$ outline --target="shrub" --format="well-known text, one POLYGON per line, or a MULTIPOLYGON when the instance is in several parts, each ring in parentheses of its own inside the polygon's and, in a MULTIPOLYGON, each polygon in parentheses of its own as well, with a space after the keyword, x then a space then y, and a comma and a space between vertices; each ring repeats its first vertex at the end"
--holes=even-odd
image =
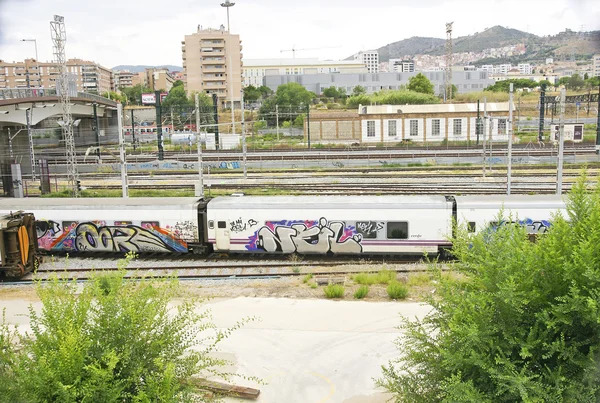
POLYGON ((337 284, 330 284, 324 288, 324 292, 326 297, 329 298, 343 298, 345 293, 345 289, 344 286, 337 284))
POLYGON ((313 278, 313 274, 311 273, 308 274, 303 277, 303 283, 307 283, 313 278))
POLYGON ((407 297, 408 293, 408 288, 403 284, 396 281, 394 281, 389 283, 387 290, 388 296, 392 299, 404 299, 407 297))
POLYGON ((366 285, 381 284, 387 284, 395 279, 396 273, 392 271, 386 270, 382 270, 376 273, 359 273, 353 276, 353 280, 358 284, 366 285))
POLYGON ((368 293, 369 289, 367 285, 362 285, 355 291, 354 296, 354 298, 357 299, 361 299, 365 297, 368 293))

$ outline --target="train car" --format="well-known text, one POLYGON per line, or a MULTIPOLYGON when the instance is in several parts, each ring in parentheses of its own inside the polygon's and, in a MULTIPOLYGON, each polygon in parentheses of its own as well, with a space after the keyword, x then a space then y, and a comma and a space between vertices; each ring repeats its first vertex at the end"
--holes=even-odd
POLYGON ((209 202, 207 208, 208 241, 216 252, 240 253, 305 254, 408 254, 434 253, 451 246, 447 239, 452 227, 453 202, 441 196, 242 196, 238 197, 218 197, 209 202))
POLYGON ((553 216, 559 212, 567 218, 566 206, 563 196, 549 195, 480 195, 476 196, 454 196, 457 222, 468 225, 469 232, 476 232, 510 222, 516 223, 525 226, 530 235, 544 233, 550 228, 553 216), (499 224, 498 215, 502 211, 503 221, 499 224))
POLYGON ((195 198, 100 198, 96 199, 82 198, 26 198, 24 199, 0 199, 0 214, 6 214, 12 211, 23 210, 34 213, 36 220, 36 229, 39 249, 48 252, 117 252, 122 253, 132 251, 142 254, 147 253, 206 253, 206 235, 203 223, 206 203, 195 198))

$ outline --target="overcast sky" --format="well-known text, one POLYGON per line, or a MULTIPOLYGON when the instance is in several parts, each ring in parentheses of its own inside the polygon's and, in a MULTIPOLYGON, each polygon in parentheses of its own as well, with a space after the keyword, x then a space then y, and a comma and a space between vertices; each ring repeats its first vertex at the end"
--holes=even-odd
MULTIPOLYGON (((342 59, 360 50, 372 49, 413 36, 445 37, 445 22, 454 21, 454 37, 468 35, 495 25, 500 25, 542 35, 555 34, 567 28, 575 30, 600 30, 600 0, 420 0, 416 1, 396 0, 299 0, 295 1, 273 0, 235 0, 236 5, 230 9, 231 32, 241 35, 244 59, 291 57, 291 52, 280 53, 283 49, 322 48, 326 49, 296 52, 296 57, 318 57, 322 59, 342 59)), ((34 43, 19 41, 25 38, 36 38, 40 61, 52 61, 52 44, 49 23, 55 14, 64 16, 67 34, 66 58, 80 58, 95 61, 108 68, 121 64, 172 65, 181 66, 181 42, 185 35, 196 31, 197 25, 218 28, 220 24, 226 25, 226 10, 220 6, 221 0, 21 0, 0 0, 0 60, 15 61, 35 56, 34 43)))

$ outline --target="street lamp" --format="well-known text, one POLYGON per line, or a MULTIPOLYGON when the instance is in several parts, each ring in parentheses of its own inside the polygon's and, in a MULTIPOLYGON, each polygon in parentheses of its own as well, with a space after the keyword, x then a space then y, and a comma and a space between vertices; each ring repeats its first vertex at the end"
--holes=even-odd
POLYGON ((38 87, 40 87, 41 75, 39 68, 39 64, 37 47, 37 43, 36 39, 21 39, 22 42, 34 42, 35 50, 35 58, 37 66, 38 82, 38 87))
POLYGON ((230 44, 231 40, 231 34, 229 20, 229 8, 234 6, 236 4, 227 0, 223 3, 220 4, 227 9, 227 26, 228 34, 230 37, 227 43, 228 52, 229 78, 228 76, 230 97, 231 109, 231 113, 232 127, 231 132, 234 133, 235 125, 234 107, 233 90, 233 82, 232 63, 231 52, 232 52, 230 44))

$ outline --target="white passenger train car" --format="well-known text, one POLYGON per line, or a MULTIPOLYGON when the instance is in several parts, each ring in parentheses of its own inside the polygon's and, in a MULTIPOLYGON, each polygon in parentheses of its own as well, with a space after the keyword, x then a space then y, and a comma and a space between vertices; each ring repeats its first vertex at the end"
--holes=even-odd
POLYGON ((96 198, 23 198, 21 199, 0 199, 0 214, 21 210, 35 214, 39 248, 51 252, 133 252, 186 253, 190 250, 188 244, 198 243, 201 235, 198 226, 200 212, 198 198, 96 198))
POLYGON ((440 248, 450 247, 448 240, 451 231, 453 203, 442 196, 274 196, 264 197, 242 196, 238 197, 219 197, 210 201, 207 208, 208 238, 215 251, 244 253, 278 253, 283 254, 296 252, 302 254, 403 254, 437 253, 440 248))
POLYGON ((504 223, 511 221, 525 226, 529 234, 545 233, 550 227, 554 215, 560 212, 563 217, 567 217, 566 205, 563 196, 549 195, 481 195, 477 196, 455 196, 456 206, 456 218, 459 223, 467 225, 470 232, 478 232, 484 229, 497 226, 499 214, 502 210, 502 216, 504 223))

